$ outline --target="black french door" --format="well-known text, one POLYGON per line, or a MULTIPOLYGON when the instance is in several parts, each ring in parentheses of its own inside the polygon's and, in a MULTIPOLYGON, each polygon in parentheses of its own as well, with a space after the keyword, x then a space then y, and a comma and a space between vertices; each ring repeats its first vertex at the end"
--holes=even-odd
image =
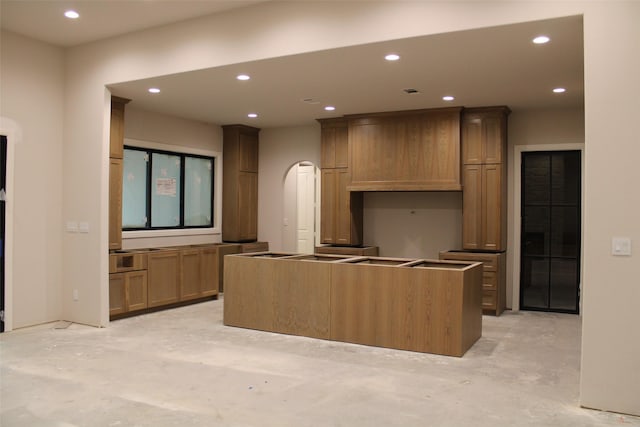
POLYGON ((521 216, 520 305, 521 309, 575 313, 579 312, 580 257, 581 237, 581 151, 547 151, 543 152, 523 152, 521 174, 521 216))
POLYGON ((0 332, 4 332, 5 328, 4 314, 5 312, 5 232, 5 199, 6 177, 6 164, 7 142, 6 136, 2 135, 0 138, 0 332))

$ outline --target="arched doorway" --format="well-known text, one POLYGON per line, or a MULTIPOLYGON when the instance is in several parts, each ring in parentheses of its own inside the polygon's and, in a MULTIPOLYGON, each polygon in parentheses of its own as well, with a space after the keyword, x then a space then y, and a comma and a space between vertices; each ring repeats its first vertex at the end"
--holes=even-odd
POLYGON ((284 192, 283 247, 285 251, 300 253, 314 253, 319 220, 317 197, 319 193, 318 167, 310 161, 301 161, 292 165, 287 172, 284 182, 284 192))

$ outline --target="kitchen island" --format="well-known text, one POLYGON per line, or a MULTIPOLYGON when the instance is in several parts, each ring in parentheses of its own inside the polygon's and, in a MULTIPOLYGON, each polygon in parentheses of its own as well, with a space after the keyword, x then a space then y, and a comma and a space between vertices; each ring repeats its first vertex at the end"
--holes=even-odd
POLYGON ((225 259, 224 325, 405 350, 454 356, 461 356, 480 338, 482 331, 482 263, 431 260, 329 255, 305 255, 286 253, 265 252, 250 254, 228 255, 225 259))

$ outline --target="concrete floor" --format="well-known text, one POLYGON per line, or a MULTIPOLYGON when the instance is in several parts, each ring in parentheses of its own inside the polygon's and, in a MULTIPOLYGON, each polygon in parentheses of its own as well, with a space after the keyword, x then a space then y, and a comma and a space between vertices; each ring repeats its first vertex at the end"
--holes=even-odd
POLYGON ((580 353, 580 320, 578 316, 529 312, 506 313, 499 318, 484 316, 483 336, 463 358, 406 352, 226 327, 222 325, 222 299, 112 322, 110 327, 101 329, 74 324, 65 329, 54 329, 60 322, 0 334, 1 426, 279 426, 457 426, 562 426, 640 426, 640 418, 579 408, 578 403, 580 353))

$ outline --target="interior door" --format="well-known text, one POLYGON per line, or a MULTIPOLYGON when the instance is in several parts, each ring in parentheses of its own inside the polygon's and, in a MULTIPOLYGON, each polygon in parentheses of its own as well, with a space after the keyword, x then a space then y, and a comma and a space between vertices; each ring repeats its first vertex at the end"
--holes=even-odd
POLYGON ((546 152, 522 152, 522 204, 520 302, 521 309, 578 313, 579 307, 581 212, 581 151, 548 151, 546 152))
POLYGON ((315 172, 315 165, 308 163, 302 162, 298 165, 297 175, 297 253, 313 253, 315 248, 315 172))
POLYGON ((0 137, 0 332, 4 332, 5 328, 4 314, 5 312, 5 258, 4 254, 5 250, 5 205, 6 195, 5 191, 6 185, 6 165, 7 139, 4 135, 0 137))

